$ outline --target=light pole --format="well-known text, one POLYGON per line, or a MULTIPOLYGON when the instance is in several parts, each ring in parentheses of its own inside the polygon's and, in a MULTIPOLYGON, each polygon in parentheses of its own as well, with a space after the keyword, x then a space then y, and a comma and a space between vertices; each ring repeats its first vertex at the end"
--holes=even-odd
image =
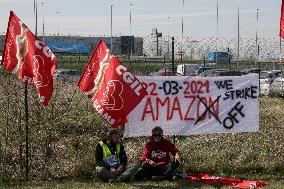
POLYGON ((37 0, 34 0, 34 8, 35 22, 35 34, 37 37, 37 23, 38 25, 37 18, 37 10, 38 12, 37 5, 37 0))
POLYGON ((216 35, 216 65, 218 62, 218 43, 219 29, 219 0, 217 0, 217 21, 216 25, 217 23, 216 30, 217 28, 216 35))
POLYGON ((256 20, 256 40, 255 38, 256 46, 256 52, 255 65, 255 67, 258 60, 259 55, 258 44, 258 27, 259 13, 259 9, 257 9, 256 20))
MULTIPOLYGON (((59 24, 57 29, 58 37, 60 35, 59 30, 59 24)), ((57 11, 56 14, 57 12, 57 16, 60 16, 58 15, 62 12, 57 11)))
POLYGON ((132 35, 131 25, 132 23, 132 14, 131 16, 132 10, 132 5, 134 4, 130 3, 129 7, 130 5, 130 18, 129 16, 130 22, 130 35, 132 35))
POLYGON ((183 0, 182 9, 182 29, 181 27, 182 31, 181 48, 181 62, 183 59, 183 44, 184 30, 184 21, 183 23, 184 15, 184 0, 183 0))
POLYGON ((239 59, 240 53, 239 55, 240 51, 240 25, 239 10, 239 0, 237 1, 238 3, 238 27, 237 25, 238 29, 238 37, 237 42, 238 46, 237 53, 237 71, 239 68, 239 59))
POLYGON ((130 41, 130 59, 132 56, 132 44, 133 46, 132 41, 132 36, 131 38, 132 34, 131 25, 132 21, 132 17, 131 12, 132 14, 131 10, 133 9, 131 9, 133 4, 131 2, 130 5, 130 18, 129 16, 130 22, 130 39, 129 37, 130 41))
POLYGON ((109 6, 111 7, 111 54, 112 52, 113 45, 113 41, 112 28, 112 9, 113 5, 109 6))
MULTIPOLYGON (((43 23, 42 28, 43 31, 42 32, 43 38, 42 39, 44 43, 45 34, 45 30, 44 21, 44 14, 43 16, 43 21, 42 25, 43 23)), ((42 8, 44 8, 44 2, 42 2, 42 8)))
POLYGON ((170 18, 168 15, 168 40, 167 38, 168 42, 167 41, 168 45, 168 49, 167 56, 169 60, 170 58, 170 45, 169 42, 170 44, 169 40, 170 36, 169 38, 170 34, 170 30, 169 32, 170 28, 169 30, 170 26, 169 28, 170 24, 170 18))

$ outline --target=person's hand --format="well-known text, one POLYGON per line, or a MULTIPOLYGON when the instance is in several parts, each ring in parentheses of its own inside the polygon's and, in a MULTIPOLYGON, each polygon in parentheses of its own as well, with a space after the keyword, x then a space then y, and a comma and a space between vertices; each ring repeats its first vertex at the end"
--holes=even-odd
POLYGON ((152 160, 148 160, 148 162, 151 166, 156 167, 159 165, 152 160))
POLYGON ((120 173, 121 174, 124 170, 124 166, 122 165, 120 165, 117 169, 118 173, 120 173))
POLYGON ((175 157, 174 158, 175 162, 180 162, 180 157, 179 153, 176 153, 175 157))
POLYGON ((118 174, 118 169, 113 167, 110 168, 111 173, 116 174, 118 174))

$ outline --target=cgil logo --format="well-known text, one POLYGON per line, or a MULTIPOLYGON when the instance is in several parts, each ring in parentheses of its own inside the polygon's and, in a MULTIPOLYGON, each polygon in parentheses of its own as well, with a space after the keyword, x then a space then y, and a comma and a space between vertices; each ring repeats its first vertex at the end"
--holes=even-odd
POLYGON ((35 46, 39 49, 43 51, 44 55, 49 58, 51 58, 51 62, 55 57, 55 56, 51 51, 48 46, 45 45, 42 41, 38 40, 35 41, 35 46))
POLYGON ((126 83, 130 84, 130 86, 134 91, 137 96, 140 96, 140 90, 143 88, 141 83, 140 83, 138 79, 136 79, 134 75, 126 70, 128 69, 122 65, 119 65, 116 69, 116 71, 118 75, 122 75, 123 79, 126 83))

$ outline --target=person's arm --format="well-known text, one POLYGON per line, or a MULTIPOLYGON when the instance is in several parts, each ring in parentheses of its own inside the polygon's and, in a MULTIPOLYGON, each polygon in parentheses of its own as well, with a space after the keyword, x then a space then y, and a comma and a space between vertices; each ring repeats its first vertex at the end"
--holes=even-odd
POLYGON ((143 162, 150 160, 150 156, 151 158, 150 153, 149 145, 147 143, 146 146, 145 146, 142 154, 140 160, 143 162))
POLYGON ((97 144, 95 154, 95 158, 97 166, 104 167, 106 167, 107 166, 103 160, 103 150, 100 144, 97 144))
POLYGON ((171 143, 170 146, 170 152, 174 158, 174 160, 180 162, 180 152, 179 151, 173 143, 171 143))

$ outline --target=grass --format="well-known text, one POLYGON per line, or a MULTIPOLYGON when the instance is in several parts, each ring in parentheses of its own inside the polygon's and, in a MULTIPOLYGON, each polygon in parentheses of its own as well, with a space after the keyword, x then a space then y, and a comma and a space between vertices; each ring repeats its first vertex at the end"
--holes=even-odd
MULTIPOLYGON (((138 75, 147 75, 153 72, 156 72, 162 69, 163 68, 171 66, 168 64, 158 63, 160 64, 141 64, 133 63, 129 62, 131 63, 124 63, 123 65, 127 67, 133 74, 138 75)), ((82 72, 85 68, 86 67, 86 63, 62 63, 58 63, 57 65, 57 69, 67 69, 78 70, 82 72)))
MULTIPOLYGON (((31 153, 31 174, 35 181, 28 183, 14 181, 22 179, 23 171, 23 163, 24 125, 23 86, 14 76, 10 78, 8 74, 1 74, 0 101, 0 179, 0 188, 120 188, 198 188, 202 189, 221 188, 228 188, 220 185, 211 186, 196 182, 170 182, 164 181, 150 182, 135 182, 124 184, 109 184, 86 178, 93 178, 94 151, 97 143, 109 127, 94 112, 89 99, 81 93, 75 85, 76 84, 55 82, 53 98, 49 107, 43 108, 39 103, 34 87, 29 87, 31 153), (72 179, 59 181, 55 178, 65 176, 72 179), (72 180, 79 178, 86 180, 72 180)), ((260 97, 260 133, 214 134, 183 137, 178 138, 177 143, 182 154, 183 164, 187 171, 195 173, 209 173, 216 176, 263 180, 271 184, 267 189, 284 189, 283 177, 284 173, 284 110, 284 100, 280 98, 260 97)), ((131 164, 138 159, 145 143, 147 138, 138 138, 123 140, 131 164)), ((137 74, 148 70, 155 71, 168 64, 150 64, 146 66, 142 64, 128 63, 127 67, 137 74)), ((70 66, 78 66, 81 70, 86 65, 78 64, 70 64, 70 66)))
MULTIPOLYGON (((25 182, 19 183, 21 182, 15 183, 4 183, 0 184, 0 188, 16 188, 29 189, 54 188, 69 189, 86 188, 115 189, 177 189, 229 189, 229 187, 220 184, 208 185, 204 183, 200 182, 191 182, 182 180, 169 182, 170 181, 150 181, 122 183, 116 184, 104 183, 95 179, 93 180, 76 180, 54 181, 43 181, 24 183, 25 182)), ((266 189, 284 189, 284 180, 268 179, 264 180, 270 185, 263 188, 266 189)))

